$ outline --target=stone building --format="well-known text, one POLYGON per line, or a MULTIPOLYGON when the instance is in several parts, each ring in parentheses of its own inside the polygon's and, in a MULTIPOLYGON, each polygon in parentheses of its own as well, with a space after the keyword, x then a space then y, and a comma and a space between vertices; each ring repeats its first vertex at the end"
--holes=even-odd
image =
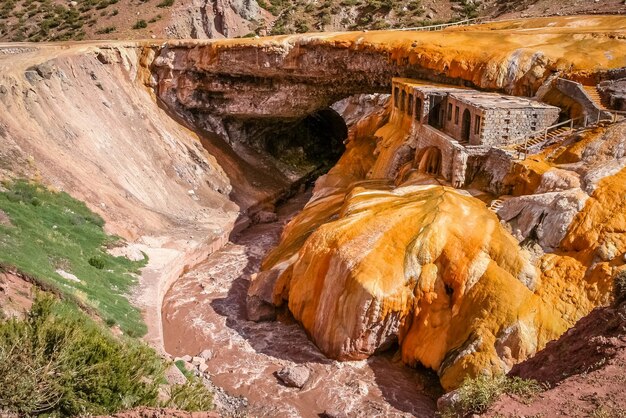
POLYGON ((461 187, 465 182, 465 175, 468 158, 484 155, 491 149, 521 143, 528 137, 557 123, 561 109, 531 99, 484 92, 453 86, 422 83, 416 80, 397 78, 393 79, 393 107, 392 114, 411 125, 411 142, 416 149, 416 164, 420 170, 442 176, 456 187, 461 187))

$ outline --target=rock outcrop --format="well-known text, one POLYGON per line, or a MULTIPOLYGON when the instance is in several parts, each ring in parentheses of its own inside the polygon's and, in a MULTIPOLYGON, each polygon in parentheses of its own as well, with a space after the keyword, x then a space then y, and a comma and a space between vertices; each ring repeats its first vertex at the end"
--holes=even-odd
POLYGON ((244 36, 254 32, 258 28, 263 27, 274 19, 270 12, 260 7, 255 0, 191 0, 182 5, 174 7, 164 32, 169 37, 181 38, 206 39, 234 38, 244 36))
POLYGON ((496 217, 479 198, 490 199, 476 189, 469 193, 452 190, 419 169, 421 161, 410 140, 410 128, 404 119, 375 112, 351 127, 346 152, 329 174, 318 180, 312 201, 286 227, 278 247, 265 259, 261 272, 252 280, 248 299, 270 319, 275 308, 288 308, 324 354, 337 359, 361 359, 399 343, 403 361, 410 365, 422 364, 437 371, 444 389, 456 388, 467 375, 505 372, 555 339, 596 306, 609 302, 612 278, 625 262, 619 258, 626 250, 622 245, 623 211, 621 200, 615 198, 624 169, 620 162, 624 124, 584 131, 520 163, 501 151, 480 169, 486 170, 497 185, 475 182, 483 191, 506 190, 510 195, 496 217))

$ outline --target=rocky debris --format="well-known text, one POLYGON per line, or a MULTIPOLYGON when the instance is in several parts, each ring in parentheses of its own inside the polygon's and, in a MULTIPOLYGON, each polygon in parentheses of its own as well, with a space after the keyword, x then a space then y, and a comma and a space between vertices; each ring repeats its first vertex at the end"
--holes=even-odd
POLYGON ((5 226, 12 226, 11 220, 10 219, 6 213, 0 209, 0 225, 5 226))
POLYGON ((459 409, 458 404, 460 400, 460 394, 455 390, 449 392, 438 398, 437 403, 437 407, 438 411, 455 411, 459 409))
POLYGON ((43 63, 38 65, 30 67, 26 70, 24 74, 28 81, 32 84, 42 80, 47 80, 51 79, 53 75, 58 71, 54 66, 48 63, 43 63))
POLYGON ((278 218, 277 214, 275 212, 265 211, 259 211, 252 216, 252 221, 256 223, 270 223, 275 222, 278 218))
POLYGON ((213 351, 208 349, 205 349, 199 354, 199 358, 200 357, 206 361, 208 361, 212 359, 213 357, 213 351))
POLYGON ((181 371, 176 365, 173 364, 167 368, 165 372, 165 378, 168 384, 171 385, 179 384, 183 384, 188 380, 185 376, 181 371))
POLYGON ((56 272, 58 274, 65 279, 68 280, 78 283, 81 283, 81 281, 78 277, 71 273, 65 271, 61 269, 57 269, 56 272))
POLYGON ((118 257, 124 257, 132 261, 143 261, 145 258, 145 254, 141 251, 141 247, 131 244, 126 246, 118 247, 114 247, 107 250, 107 252, 113 256, 118 257))
POLYGON ((303 366, 288 365, 290 366, 283 367, 279 372, 275 373, 279 380, 289 387, 301 388, 305 385, 308 380, 310 376, 310 371, 307 367, 303 366))
POLYGON ((246 312, 248 320, 258 322, 275 320, 277 314, 275 304, 279 302, 273 297, 276 284, 280 274, 277 268, 270 271, 251 275, 251 283, 248 292, 248 296, 246 300, 246 312))

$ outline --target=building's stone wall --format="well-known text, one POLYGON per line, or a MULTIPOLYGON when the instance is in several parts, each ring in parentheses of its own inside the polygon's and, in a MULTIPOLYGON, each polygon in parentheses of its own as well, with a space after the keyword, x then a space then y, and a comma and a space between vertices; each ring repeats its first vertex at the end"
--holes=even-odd
POLYGON ((483 117, 482 138, 482 144, 487 145, 496 146, 522 142, 526 138, 534 134, 538 134, 558 122, 560 110, 557 108, 543 108, 539 109, 529 108, 527 109, 491 109, 485 112, 483 117))
MULTIPOLYGON (((421 151, 430 147, 437 147, 441 153, 442 160, 441 171, 441 176, 448 181, 453 181, 453 167, 456 153, 463 152, 463 147, 456 141, 444 133, 434 128, 424 124, 416 133, 416 158, 419 158, 421 151)), ((418 160, 415 164, 419 164, 418 160)))
POLYGON ((433 153, 425 151, 432 147, 438 149, 441 155, 440 175, 456 187, 465 186, 468 167, 468 159, 475 160, 478 156, 487 154, 492 147, 519 143, 536 132, 538 134, 558 121, 560 109, 522 99, 486 94, 470 90, 461 90, 455 87, 422 85, 399 79, 393 81, 392 120, 396 120, 404 126, 410 126, 410 133, 407 139, 407 145, 415 150, 415 167, 425 166, 422 157, 431 158, 433 153), (435 106, 430 107, 434 96, 444 97, 438 111, 435 106))
POLYGON ((482 109, 470 105, 453 97, 448 96, 445 103, 444 126, 444 131, 461 142, 465 142, 463 138, 462 130, 463 126, 463 114, 467 111, 470 116, 469 134, 468 143, 472 145, 480 145, 483 128, 485 114, 486 112, 482 109), (476 129, 476 119, 477 115, 480 119, 478 132, 476 129))

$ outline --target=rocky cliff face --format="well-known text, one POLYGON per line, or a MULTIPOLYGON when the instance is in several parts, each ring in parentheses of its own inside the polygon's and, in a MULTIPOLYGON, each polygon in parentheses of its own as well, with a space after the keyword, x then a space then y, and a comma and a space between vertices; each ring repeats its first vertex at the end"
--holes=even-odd
POLYGON ((261 8, 255 0, 189 0, 174 8, 164 32, 169 37, 182 38, 207 39, 234 38, 244 36, 252 33, 265 22, 273 21, 273 16, 268 11, 261 8))

